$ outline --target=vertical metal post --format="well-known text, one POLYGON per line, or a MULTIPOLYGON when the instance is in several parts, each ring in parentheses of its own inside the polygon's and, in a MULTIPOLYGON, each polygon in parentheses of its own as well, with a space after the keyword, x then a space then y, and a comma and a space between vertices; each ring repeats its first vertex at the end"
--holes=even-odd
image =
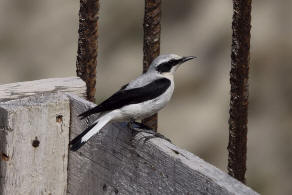
POLYGON ((229 126, 229 140, 228 149, 229 153, 228 162, 228 173, 235 178, 244 183, 245 183, 246 162, 247 140, 247 127, 248 105, 248 77, 250 60, 249 62, 250 48, 251 10, 252 0, 233 0, 233 17, 232 28, 233 32, 232 39, 231 68, 230 76, 231 90, 230 108, 229 113, 230 113, 229 126))
MULTIPOLYGON (((161 27, 160 23, 161 17, 161 0, 145 0, 145 7, 144 22, 143 26, 144 30, 143 55, 144 53, 143 60, 143 72, 147 71, 149 66, 154 59, 160 54, 160 39, 161 27)), ((146 125, 157 131, 157 129, 158 123, 157 125, 158 118, 157 114, 143 120, 142 122, 146 125)))
POLYGON ((87 100, 94 102, 95 100, 94 95, 95 97, 96 73, 97 60, 98 42, 97 43, 98 35, 98 22, 99 14, 98 16, 99 8, 99 0, 80 0, 79 21, 79 27, 78 34, 79 32, 78 47, 76 67, 77 76, 81 78, 86 82, 87 90, 87 100))

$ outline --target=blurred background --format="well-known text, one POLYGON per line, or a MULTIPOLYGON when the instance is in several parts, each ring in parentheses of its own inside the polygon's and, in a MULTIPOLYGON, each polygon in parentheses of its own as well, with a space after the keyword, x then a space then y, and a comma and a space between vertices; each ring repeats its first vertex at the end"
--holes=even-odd
MULTIPOLYGON (((168 0, 163 2, 162 17, 161 54, 174 53, 181 55, 196 55, 197 59, 186 64, 179 70, 176 76, 176 88, 173 99, 169 105, 159 113, 159 131, 166 135, 177 145, 190 151, 223 170, 226 171, 227 161, 229 93, 230 86, 229 81, 231 42, 232 1, 198 0, 168 0)), ((269 0, 259 0, 253 2, 251 49, 249 119, 247 175, 247 184, 260 193, 269 195, 278 194, 292 194, 292 75, 292 41, 290 37, 292 33, 292 13, 290 9, 292 5, 292 1, 284 0, 277 1, 269 0)), ((0 84, 40 79, 45 78, 75 76, 75 66, 77 50, 79 0, 0 0, 0 84)), ((108 0, 101 3, 99 26, 99 51, 97 72, 97 102, 102 101, 130 80, 134 78, 142 72, 143 15, 144 1, 125 0, 121 1, 108 0)))

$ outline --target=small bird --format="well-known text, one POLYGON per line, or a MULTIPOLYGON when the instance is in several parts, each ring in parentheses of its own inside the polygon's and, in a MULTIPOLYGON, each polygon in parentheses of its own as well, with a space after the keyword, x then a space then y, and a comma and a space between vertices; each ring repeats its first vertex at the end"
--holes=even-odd
POLYGON ((156 113, 164 107, 171 99, 174 89, 174 74, 180 65, 185 62, 195 58, 194 56, 182 57, 175 54, 159 55, 150 65, 148 71, 138 77, 122 87, 122 88, 100 104, 93 108, 79 115, 80 118, 83 119, 93 114, 99 114, 98 118, 86 129, 79 135, 70 142, 70 149, 74 151, 78 150, 82 146, 93 136, 99 132, 105 125, 111 121, 128 121, 132 122, 136 120, 146 118, 156 113))

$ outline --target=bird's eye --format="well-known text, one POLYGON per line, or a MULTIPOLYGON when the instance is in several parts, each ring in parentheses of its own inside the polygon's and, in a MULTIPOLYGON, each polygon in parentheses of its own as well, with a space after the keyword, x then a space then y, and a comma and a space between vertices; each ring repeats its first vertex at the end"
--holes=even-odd
POLYGON ((177 64, 178 64, 178 61, 174 59, 170 60, 166 62, 162 63, 156 67, 156 70, 161 73, 166 72, 170 72, 171 68, 177 64))
POLYGON ((177 61, 173 59, 174 60, 170 60, 169 63, 173 66, 177 64, 177 61))

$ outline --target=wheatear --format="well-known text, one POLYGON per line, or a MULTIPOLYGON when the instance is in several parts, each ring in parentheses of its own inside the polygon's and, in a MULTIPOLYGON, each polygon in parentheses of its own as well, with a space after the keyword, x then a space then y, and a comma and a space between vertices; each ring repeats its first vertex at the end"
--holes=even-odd
POLYGON ((70 142, 71 150, 76 151, 83 145, 93 136, 99 132, 105 125, 111 121, 132 121, 146 118, 156 113, 164 107, 165 107, 171 98, 174 90, 174 74, 180 65, 185 62, 196 57, 193 56, 183 57, 173 54, 169 54, 167 55, 160 55, 152 62, 147 72, 141 75, 124 86, 110 97, 99 105, 79 115, 83 119, 93 114, 99 114, 98 119, 93 122, 88 128, 70 142))

